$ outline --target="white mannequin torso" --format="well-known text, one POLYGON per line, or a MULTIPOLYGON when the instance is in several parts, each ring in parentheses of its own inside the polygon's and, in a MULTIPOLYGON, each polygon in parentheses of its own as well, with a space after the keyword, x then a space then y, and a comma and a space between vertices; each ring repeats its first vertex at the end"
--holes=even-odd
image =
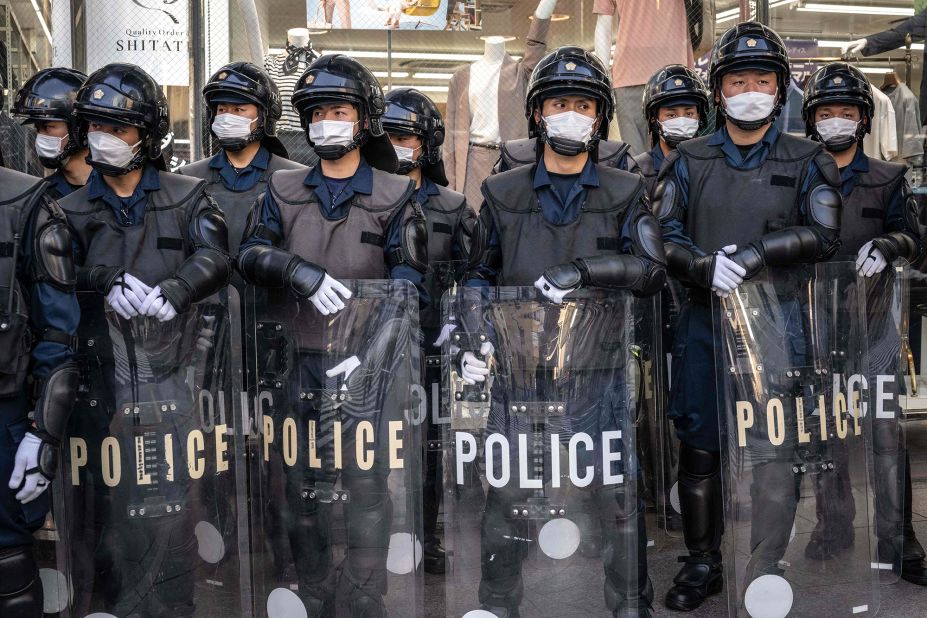
POLYGON ((470 141, 482 144, 497 144, 501 142, 498 111, 498 100, 499 78, 502 64, 506 54, 504 37, 487 37, 485 44, 485 50, 483 58, 473 63, 470 68, 469 102, 470 112, 470 141))

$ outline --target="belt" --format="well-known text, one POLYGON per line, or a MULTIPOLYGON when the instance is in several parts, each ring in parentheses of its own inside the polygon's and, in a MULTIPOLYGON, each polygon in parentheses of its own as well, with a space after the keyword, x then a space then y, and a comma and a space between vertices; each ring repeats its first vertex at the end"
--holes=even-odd
POLYGON ((469 142, 469 145, 472 146, 486 149, 491 150, 500 150, 502 145, 501 143, 483 143, 469 142))

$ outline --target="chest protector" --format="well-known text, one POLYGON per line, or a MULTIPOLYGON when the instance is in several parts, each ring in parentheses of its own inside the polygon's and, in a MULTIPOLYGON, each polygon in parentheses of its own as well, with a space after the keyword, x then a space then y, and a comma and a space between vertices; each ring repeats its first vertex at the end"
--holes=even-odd
POLYGON ((885 232, 884 223, 887 209, 895 192, 898 191, 907 170, 905 164, 886 162, 870 158, 870 167, 867 172, 859 174, 851 193, 843 198, 843 206, 840 236, 841 244, 838 255, 840 257, 855 259, 858 250, 867 242, 885 232))
POLYGON ((431 196, 422 208, 426 221, 427 231, 429 268, 425 276, 425 284, 432 302, 421 312, 421 323, 423 327, 434 327, 440 325, 440 307, 442 294, 452 286, 455 272, 452 264, 448 264, 453 260, 464 260, 465 256, 453 256, 453 242, 466 208, 465 197, 461 194, 439 186, 439 194, 431 196))
POLYGON ((46 183, 35 177, 0 167, 0 397, 15 396, 20 392, 25 382, 32 343, 32 334, 29 327, 29 282, 24 275, 22 252, 25 244, 34 240, 23 236, 27 222, 36 205, 41 200, 46 183))
POLYGON ((313 187, 305 185, 306 172, 302 169, 277 172, 271 177, 268 186, 279 208, 282 226, 281 248, 321 266, 335 279, 384 279, 389 277, 384 252, 389 226, 395 217, 401 217, 404 222, 413 215, 414 209, 407 207, 414 190, 414 183, 406 178, 373 169, 373 193, 369 195, 354 194, 347 216, 332 221, 323 216, 322 209, 313 187))
POLYGON ((205 183, 198 179, 160 171, 160 189, 148 193, 142 224, 130 226, 120 224, 111 207, 101 199, 88 200, 86 186, 62 200, 61 207, 66 212, 84 252, 84 267, 99 265, 114 267, 119 266, 152 287, 174 274, 179 267, 194 251, 188 232, 189 226, 205 194, 205 183))
POLYGON ((258 181, 252 188, 242 191, 233 191, 227 188, 220 178, 220 170, 210 167, 211 159, 205 159, 183 167, 178 172, 183 175, 204 180, 207 184, 206 190, 215 200, 225 216, 228 229, 229 251, 232 258, 237 256, 250 211, 259 196, 265 192, 270 175, 277 171, 299 169, 307 172, 308 168, 300 164, 271 154, 267 169, 263 171, 258 181))
POLYGON ((531 286, 548 267, 567 262, 580 257, 620 253, 623 222, 630 207, 645 195, 643 180, 639 175, 597 165, 600 187, 588 189, 586 199, 576 220, 564 225, 551 224, 543 216, 537 196, 533 188, 534 166, 525 166, 488 178, 482 187, 486 205, 490 208, 501 247, 502 260, 501 273, 497 284, 501 286, 531 286))
POLYGON ((685 224, 688 235, 700 249, 710 253, 730 244, 744 246, 768 233, 801 224, 799 195, 809 167, 816 156, 827 156, 819 143, 782 133, 772 146, 764 163, 757 168, 748 170, 735 168, 729 164, 720 147, 708 145, 709 136, 687 140, 676 148, 687 164, 689 175, 689 198, 685 224))
MULTIPOLYGON (((533 166, 537 160, 537 138, 525 138, 523 139, 511 140, 503 143, 499 160, 494 169, 495 173, 505 171, 523 166, 533 166)), ((630 156, 630 146, 622 141, 603 140, 598 143, 597 162, 600 165, 632 172, 637 172, 634 158, 630 156)))

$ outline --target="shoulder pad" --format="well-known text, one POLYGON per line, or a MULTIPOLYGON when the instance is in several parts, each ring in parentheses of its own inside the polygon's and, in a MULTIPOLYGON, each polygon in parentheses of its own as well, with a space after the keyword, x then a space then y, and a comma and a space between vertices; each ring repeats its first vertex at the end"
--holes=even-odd
POLYGON ((866 186, 882 186, 896 182, 907 173, 908 168, 906 164, 884 161, 873 158, 869 158, 870 169, 864 176, 866 186))
POLYGON ((10 169, 0 167, 0 204, 4 204, 18 201, 25 196, 48 186, 42 179, 10 169))
POLYGON ((623 142, 615 140, 603 140, 598 143, 598 151, 597 156, 599 164, 610 167, 617 167, 625 155, 629 154, 630 146, 623 142))
POLYGON ((517 167, 534 164, 537 159, 537 142, 536 138, 523 138, 525 139, 510 140, 503 143, 500 152, 500 158, 499 171, 506 171, 517 167))
POLYGON ((821 151, 814 156, 814 161, 817 166, 824 181, 832 187, 841 187, 840 172, 835 161, 832 156, 822 149, 821 151))
POLYGON ((194 217, 194 235, 192 240, 195 248, 207 247, 221 252, 225 254, 229 254, 227 224, 223 213, 218 207, 211 196, 206 194, 201 198, 209 203, 200 208, 194 217))
POLYGON ((661 222, 668 221, 680 218, 680 214, 679 201, 677 193, 678 188, 673 178, 665 177, 661 174, 653 193, 651 207, 654 215, 661 222))
MULTIPOLYGON (((455 191, 451 190, 439 185, 438 188, 439 192, 438 199, 435 203, 442 207, 441 209, 450 212, 456 212, 466 205, 466 199, 464 195, 455 191)), ((428 206, 432 204, 432 200, 429 200, 428 206)))
POLYGON ((312 191, 303 183, 308 174, 308 168, 302 169, 281 170, 273 173, 268 180, 268 186, 274 198, 285 203, 302 203, 311 197, 312 191))
POLYGON ((197 197, 205 191, 207 183, 201 179, 189 176, 185 176, 169 172, 159 171, 160 188, 158 192, 158 203, 161 208, 181 206, 196 201, 197 197))
MULTIPOLYGON (((720 148, 715 146, 711 146, 707 143, 712 136, 708 135, 690 139, 680 143, 670 154, 671 156, 675 153, 678 158, 683 156, 698 159, 712 159, 724 157, 724 155, 720 148)), ((666 169, 666 163, 663 168, 666 169)))
POLYGON ((822 144, 807 138, 783 132, 782 131, 777 139, 775 148, 776 152, 776 158, 780 160, 799 160, 811 158, 821 152, 830 157, 826 152, 822 144))
POLYGON ((415 190, 415 182, 406 177, 382 171, 376 168, 372 168, 373 174, 373 192, 370 196, 360 195, 356 197, 356 205, 372 210, 390 210, 404 204, 410 200, 415 190))
POLYGON ((533 166, 522 165, 488 177, 483 182, 481 189, 486 204, 493 207, 502 206, 508 209, 516 208, 515 200, 509 198, 509 194, 513 191, 523 193, 522 188, 526 186, 531 187, 531 180, 533 173, 533 166))
POLYGON ((633 159, 638 167, 639 173, 646 177, 652 177, 657 175, 657 171, 654 169, 652 157, 649 152, 643 153, 634 156, 633 159))
POLYGON ((177 170, 176 173, 184 176, 202 179, 205 179, 211 169, 209 165, 212 158, 207 158, 189 164, 182 167, 177 170))
POLYGON ((428 267, 428 250, 427 231, 425 218, 418 214, 409 218, 403 225, 402 240, 401 248, 403 261, 419 272, 424 273, 428 267))
POLYGON ((67 196, 60 199, 57 203, 66 214, 70 215, 85 214, 97 210, 97 207, 90 204, 90 200, 87 198, 88 188, 85 186, 78 189, 67 196))

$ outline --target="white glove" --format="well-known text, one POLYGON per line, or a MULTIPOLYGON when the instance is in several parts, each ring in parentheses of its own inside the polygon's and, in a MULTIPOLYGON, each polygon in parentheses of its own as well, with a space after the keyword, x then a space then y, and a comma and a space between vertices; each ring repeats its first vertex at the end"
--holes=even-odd
POLYGON ((494 346, 489 342, 484 342, 480 348, 480 355, 486 360, 481 360, 472 352, 465 352, 462 357, 460 375, 465 384, 473 385, 477 382, 484 382, 486 377, 491 372, 487 365, 494 352, 494 346))
POLYGON ((118 315, 128 320, 140 314, 143 303, 153 289, 129 273, 124 273, 113 285, 106 297, 108 303, 118 315))
POLYGON ((43 441, 33 433, 26 433, 15 454, 14 468, 8 484, 9 489, 14 490, 22 487, 15 496, 22 504, 30 502, 40 496, 48 487, 50 481, 38 470, 38 457, 43 441))
POLYGON ((729 245, 722 248, 716 255, 715 266, 712 278, 711 288, 719 297, 724 298, 734 291, 743 281, 743 277, 746 273, 745 269, 727 257, 730 254, 734 253, 737 249, 736 245, 729 245))
POLYGON ((173 319, 177 316, 177 312, 168 300, 165 298, 161 292, 160 286, 156 286, 147 296, 138 314, 154 317, 161 322, 169 321, 173 319))
MULTIPOLYGON (((352 356, 325 372, 328 377, 334 377, 340 374, 343 374, 343 379, 347 380, 352 373, 362 364, 358 356, 352 356)), ((346 388, 343 384, 341 388, 346 388)))
POLYGON ((574 288, 563 289, 556 286, 552 283, 544 276, 542 275, 534 284, 536 288, 540 290, 545 297, 557 304, 562 304, 564 297, 576 289, 574 288))
POLYGON ((871 240, 861 247, 857 254, 856 265, 857 270, 860 275, 866 277, 870 277, 881 272, 888 266, 888 262, 880 251, 874 247, 871 240))
POLYGON ((446 323, 442 328, 438 338, 434 341, 433 345, 436 347, 441 347, 449 339, 451 334, 457 329, 457 325, 453 323, 446 323))
POLYGON ((841 51, 841 56, 855 55, 861 55, 867 46, 868 42, 866 38, 862 38, 852 41, 851 41, 842 46, 841 51))
POLYGON ((345 305, 341 297, 345 300, 350 299, 352 295, 351 291, 337 280, 326 274, 320 287, 309 299, 322 315, 332 315, 345 308, 345 305))

